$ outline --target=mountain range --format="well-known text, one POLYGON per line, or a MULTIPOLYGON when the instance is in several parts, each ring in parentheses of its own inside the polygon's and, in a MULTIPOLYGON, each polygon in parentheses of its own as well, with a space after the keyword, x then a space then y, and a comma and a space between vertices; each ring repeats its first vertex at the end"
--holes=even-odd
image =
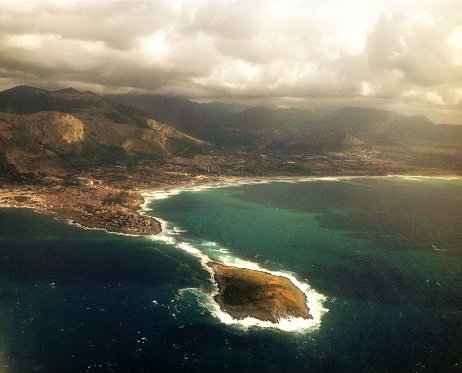
POLYGON ((142 110, 160 121, 171 125, 180 130, 220 146, 241 147, 260 150, 277 148, 291 152, 295 147, 306 152, 318 152, 322 149, 361 144, 399 146, 419 145, 460 147, 462 143, 462 126, 454 125, 435 124, 423 115, 406 116, 393 111, 354 107, 341 108, 322 114, 304 108, 279 108, 272 106, 259 106, 253 107, 223 104, 219 102, 197 103, 181 98, 150 95, 109 95, 111 100, 142 110))
POLYGON ((429 154, 434 153, 434 149, 451 149, 451 159, 459 159, 462 147, 462 126, 437 124, 422 115, 407 116, 391 111, 355 107, 341 108, 324 113, 301 108, 279 108, 272 106, 248 106, 216 102, 200 103, 177 97, 127 94, 101 96, 89 91, 82 92, 71 88, 51 91, 27 86, 20 86, 0 92, 0 175, 7 179, 16 179, 25 173, 58 175, 74 170, 84 170, 91 166, 111 165, 142 160, 161 161, 175 157, 187 157, 219 151, 223 154, 237 154, 236 151, 263 154, 293 155, 298 154, 326 154, 333 151, 385 148, 398 149, 401 154, 416 148, 429 154))

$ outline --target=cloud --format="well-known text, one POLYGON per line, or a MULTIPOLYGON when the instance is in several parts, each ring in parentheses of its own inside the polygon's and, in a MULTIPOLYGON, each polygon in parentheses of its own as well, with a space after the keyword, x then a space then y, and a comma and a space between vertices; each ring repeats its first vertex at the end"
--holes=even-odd
POLYGON ((450 120, 455 121, 460 113, 455 108, 460 100, 460 88, 462 81, 462 7, 458 1, 445 0, 407 1, 354 0, 336 1, 229 0, 87 1, 19 1, 5 0, 0 3, 0 88, 8 88, 19 83, 51 87, 71 85, 100 92, 113 92, 135 90, 184 95, 191 98, 280 99, 341 102, 348 104, 363 103, 368 100, 390 108, 412 102, 416 110, 429 105, 434 109, 434 120, 444 112, 452 112, 450 120))
POLYGON ((367 53, 373 73, 396 69, 402 71, 406 81, 412 84, 432 86, 431 85, 460 79, 460 67, 456 64, 452 55, 456 48, 449 43, 455 32, 452 25, 445 19, 435 20, 433 15, 426 13, 418 13, 408 17, 384 18, 377 24, 375 29, 369 36, 367 53))

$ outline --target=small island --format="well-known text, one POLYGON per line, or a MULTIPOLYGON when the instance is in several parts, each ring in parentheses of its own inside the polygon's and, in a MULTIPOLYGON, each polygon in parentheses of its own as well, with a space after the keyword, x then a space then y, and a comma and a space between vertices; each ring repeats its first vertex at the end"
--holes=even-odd
POLYGON ((214 276, 219 288, 219 291, 215 298, 222 310, 236 319, 243 319, 247 317, 252 317, 264 321, 270 321, 276 324, 280 319, 292 317, 308 319, 312 318, 306 303, 307 302, 306 295, 287 278, 270 274, 266 272, 239 268, 225 265, 213 262, 207 263, 214 270, 214 276))

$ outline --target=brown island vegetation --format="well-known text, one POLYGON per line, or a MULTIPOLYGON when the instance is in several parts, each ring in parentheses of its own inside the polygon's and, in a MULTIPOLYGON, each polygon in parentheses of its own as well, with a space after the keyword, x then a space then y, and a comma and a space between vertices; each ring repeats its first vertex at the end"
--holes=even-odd
POLYGON ((270 274, 265 272, 228 266, 210 261, 208 265, 214 270, 215 278, 218 284, 219 291, 215 298, 222 310, 229 314, 236 319, 243 319, 247 317, 252 317, 264 321, 270 321, 276 324, 280 319, 293 317, 308 319, 312 317, 306 303, 307 302, 306 295, 287 278, 270 274))

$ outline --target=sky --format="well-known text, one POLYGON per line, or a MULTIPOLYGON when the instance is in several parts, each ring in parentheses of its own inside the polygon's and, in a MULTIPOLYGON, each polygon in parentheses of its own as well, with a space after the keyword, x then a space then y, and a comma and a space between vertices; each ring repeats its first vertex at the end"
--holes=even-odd
POLYGON ((0 90, 24 84, 49 89, 72 87, 102 94, 136 92, 177 95, 200 101, 214 100, 311 107, 358 106, 395 110, 408 115, 423 114, 435 122, 462 124, 462 0, 306 0, 302 1, 280 0, 230 0, 74 1, 58 0, 48 1, 0 0, 0 90))

